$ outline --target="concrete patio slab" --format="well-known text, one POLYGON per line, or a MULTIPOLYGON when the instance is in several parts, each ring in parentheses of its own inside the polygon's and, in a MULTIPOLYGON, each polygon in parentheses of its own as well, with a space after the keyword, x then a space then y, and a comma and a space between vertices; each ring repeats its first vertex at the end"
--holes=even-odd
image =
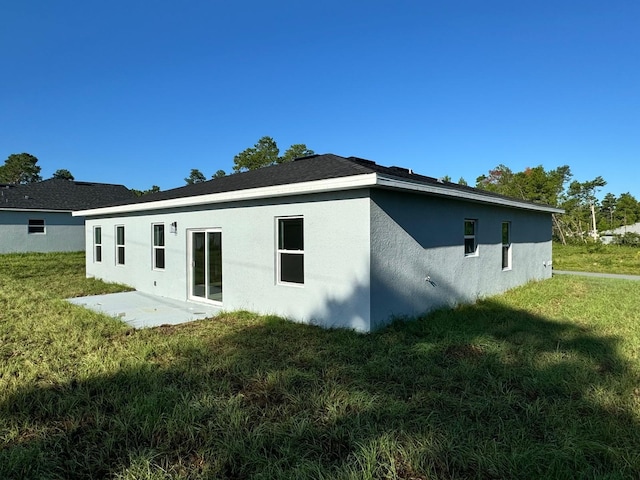
POLYGON ((213 317, 220 313, 222 309, 216 306, 176 300, 150 295, 137 291, 109 294, 66 299, 71 303, 120 319, 135 328, 153 327, 167 324, 173 325, 201 319, 213 317))

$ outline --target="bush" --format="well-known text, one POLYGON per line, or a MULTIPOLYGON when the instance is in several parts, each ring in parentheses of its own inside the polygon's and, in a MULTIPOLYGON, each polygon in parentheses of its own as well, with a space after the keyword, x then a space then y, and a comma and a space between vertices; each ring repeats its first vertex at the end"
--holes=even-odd
POLYGON ((615 235, 613 239, 612 243, 618 245, 623 245, 627 246, 640 247, 640 234, 632 232, 627 232, 621 235, 615 235))
POLYGON ((599 253, 603 251, 604 247, 603 243, 598 239, 596 239, 598 240, 590 239, 586 241, 586 251, 589 253, 599 253))

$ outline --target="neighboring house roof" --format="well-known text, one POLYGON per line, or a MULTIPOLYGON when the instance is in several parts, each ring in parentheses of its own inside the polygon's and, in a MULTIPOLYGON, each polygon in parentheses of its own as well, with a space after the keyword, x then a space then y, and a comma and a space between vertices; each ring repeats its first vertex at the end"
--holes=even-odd
POLYGON ((640 223, 634 223, 636 224, 622 226, 615 229, 606 231, 601 233, 602 236, 615 235, 623 235, 626 233, 636 233, 640 234, 640 223))
POLYGON ((75 181, 60 179, 50 179, 22 185, 8 184, 0 184, 0 210, 20 210, 59 211, 70 212, 76 210, 95 208, 100 206, 134 198, 134 193, 122 185, 75 181))
POLYGON ((507 197, 482 190, 417 174, 406 168, 381 166, 372 161, 353 157, 343 157, 332 154, 305 156, 294 161, 227 176, 170 190, 148 194, 129 201, 119 202, 100 208, 75 212, 74 215, 100 215, 234 201, 361 188, 384 188, 426 193, 533 210, 560 213, 564 211, 553 207, 507 197))

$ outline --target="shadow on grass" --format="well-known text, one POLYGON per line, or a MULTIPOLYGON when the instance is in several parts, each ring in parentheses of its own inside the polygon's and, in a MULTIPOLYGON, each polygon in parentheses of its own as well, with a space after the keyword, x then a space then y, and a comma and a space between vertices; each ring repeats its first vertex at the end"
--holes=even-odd
POLYGON ((0 447, 0 478, 323 478, 627 478, 640 476, 638 418, 633 409, 633 379, 626 363, 616 354, 619 340, 573 324, 553 321, 510 309, 492 300, 473 306, 437 312, 417 321, 395 324, 375 334, 361 335, 346 331, 328 331, 271 318, 248 320, 243 328, 233 328, 234 315, 247 319, 251 315, 240 313, 209 322, 229 322, 229 332, 223 336, 206 333, 206 322, 161 328, 155 332, 128 332, 129 336, 158 334, 174 340, 170 354, 151 354, 140 366, 123 369, 114 375, 20 390, 0 406, 0 412, 11 431, 2 434, 7 440, 0 447))

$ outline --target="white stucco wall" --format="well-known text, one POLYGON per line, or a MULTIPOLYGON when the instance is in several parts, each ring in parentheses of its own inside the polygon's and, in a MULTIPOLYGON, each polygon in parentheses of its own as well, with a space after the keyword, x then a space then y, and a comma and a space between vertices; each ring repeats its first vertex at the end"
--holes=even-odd
POLYGON ((0 253, 33 252, 59 252, 81 251, 85 250, 84 217, 72 217, 71 212, 8 211, 0 210, 0 253), (28 225, 29 219, 45 220, 45 233, 28 234, 28 225))
POLYGON ((275 314, 301 322, 369 331, 370 316, 369 275, 370 270, 369 239, 370 202, 366 190, 329 194, 320 194, 269 201, 242 202, 127 215, 119 218, 86 218, 87 275, 130 285, 140 291, 181 300, 188 298, 188 264, 187 237, 189 229, 218 228, 222 230, 223 308, 227 310, 245 309, 264 314, 275 314), (304 216, 304 257, 305 279, 303 286, 281 285, 276 282, 276 217, 304 216), (152 223, 164 222, 166 231, 166 268, 161 271, 152 269, 152 223), (115 266, 115 225, 125 225, 126 265, 115 266), (96 225, 102 228, 102 263, 93 262, 93 229, 96 225), (171 222, 178 222, 178 234, 169 233, 171 222))
POLYGON ((439 307, 473 302, 479 298, 499 293, 532 280, 550 278, 552 273, 551 214, 527 211, 422 195, 377 190, 372 192, 371 207, 371 291, 372 329, 386 324, 394 316, 414 316, 439 307), (464 219, 477 219, 478 256, 464 256, 464 219), (512 266, 510 270, 502 270, 502 222, 511 222, 512 266), (427 276, 434 284, 424 281, 427 276))
POLYGON ((86 222, 87 254, 87 275, 127 284, 141 291, 180 300, 188 299, 189 280, 188 235, 191 229, 214 228, 222 230, 223 294, 222 307, 227 310, 245 309, 263 314, 274 314, 301 322, 367 331, 379 328, 397 316, 415 316, 439 307, 471 302, 479 298, 498 293, 533 280, 549 278, 551 274, 551 214, 396 191, 363 190, 241 202, 124 215, 118 218, 88 218, 86 222), (276 217, 304 216, 305 280, 303 287, 278 284, 276 276, 276 217), (166 269, 152 269, 152 224, 164 222, 166 231, 166 269), (476 219, 478 256, 464 257, 464 219, 476 219), (512 269, 502 270, 502 221, 511 223, 512 269), (126 239, 126 265, 115 266, 115 228, 124 224, 126 239), (103 262, 94 263, 92 247, 93 227, 102 227, 103 262), (169 233, 171 222, 178 222, 177 234, 169 233))

